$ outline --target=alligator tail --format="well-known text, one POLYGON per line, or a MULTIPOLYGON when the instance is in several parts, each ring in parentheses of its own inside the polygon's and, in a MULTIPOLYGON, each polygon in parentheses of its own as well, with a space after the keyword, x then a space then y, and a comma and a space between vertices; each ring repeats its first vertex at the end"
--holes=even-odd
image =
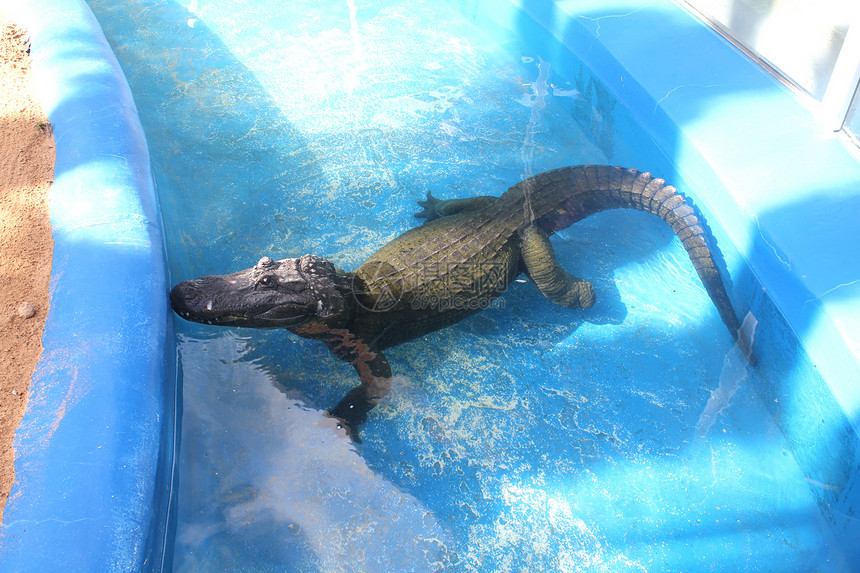
POLYGON ((658 216, 670 225, 683 244, 705 288, 733 337, 737 339, 740 324, 731 303, 705 235, 704 220, 700 220, 681 194, 672 186, 646 172, 603 165, 587 165, 562 168, 539 174, 520 183, 507 192, 522 196, 537 219, 537 224, 550 234, 598 212, 618 208, 630 208, 649 212, 658 216))

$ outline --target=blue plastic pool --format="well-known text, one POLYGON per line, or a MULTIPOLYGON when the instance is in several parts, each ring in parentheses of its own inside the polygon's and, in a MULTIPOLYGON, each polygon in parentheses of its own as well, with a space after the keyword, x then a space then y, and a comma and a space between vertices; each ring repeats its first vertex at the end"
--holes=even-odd
MULTIPOLYGON (((63 117, 94 119, 119 109, 107 128, 120 130, 92 160, 58 157, 57 194, 68 172, 70 196, 52 199, 55 233, 74 238, 55 260, 55 284, 63 286, 63 257, 83 259, 78 284, 102 283, 93 298, 124 295, 107 306, 132 308, 112 334, 63 334, 55 298, 31 407, 15 445, 25 452, 3 527, 1 570, 36 570, 71 561, 69 570, 266 571, 852 571, 860 561, 850 540, 858 533, 856 344, 846 333, 856 321, 860 259, 849 243, 860 165, 836 142, 821 134, 794 97, 672 2, 463 2, 327 0, 311 2, 90 0, 89 4, 122 70, 120 75, 84 5, 55 1, 45 20, 87 23, 53 44, 34 34, 34 60, 47 45, 75 59, 93 45, 106 49, 67 73, 103 77, 71 98, 59 91, 50 109, 59 154, 64 139, 89 135, 62 128, 63 117), (322 346, 279 331, 217 329, 168 318, 165 295, 170 283, 245 268, 265 254, 277 258, 316 253, 349 270, 387 241, 414 225, 418 199, 497 195, 521 179, 549 168, 582 163, 612 163, 648 170, 677 184, 707 217, 730 279, 735 308, 756 317, 756 369, 744 364, 671 229, 646 213, 602 212, 553 239, 560 262, 595 284, 599 303, 585 312, 553 306, 527 281, 515 284, 492 308, 452 327, 388 351, 396 386, 362 428, 362 444, 346 441, 324 414, 358 379, 322 346), (66 366, 70 347, 99 353, 116 345, 116 359, 66 366), (124 75, 133 98, 99 107, 124 75), (118 213, 75 220, 90 202, 118 213), (62 368, 70 371, 71 391, 57 383, 62 368), (98 196, 87 185, 108 178, 98 196), (169 281, 160 256, 162 228, 169 281)), ((70 293, 71 320, 81 320, 80 303, 70 293)), ((72 146, 83 157, 91 143, 72 146)))

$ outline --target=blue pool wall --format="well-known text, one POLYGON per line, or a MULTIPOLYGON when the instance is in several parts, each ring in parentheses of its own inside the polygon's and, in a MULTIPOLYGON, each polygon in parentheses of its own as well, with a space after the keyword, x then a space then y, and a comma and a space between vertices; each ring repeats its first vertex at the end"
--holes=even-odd
MULTIPOLYGON (((0 571, 69 571, 160 570, 169 500, 174 434, 173 342, 166 298, 168 286, 158 212, 145 143, 126 82, 91 12, 81 0, 35 0, 22 7, 3 0, 0 8, 31 31, 34 70, 43 104, 53 124, 58 156, 51 202, 55 244, 51 307, 44 337, 45 352, 34 377, 28 408, 15 442, 17 476, 0 534, 0 571)), ((565 62, 561 47, 571 48, 649 133, 663 155, 652 162, 683 181, 716 230, 733 282, 732 296, 741 309, 753 309, 761 320, 785 321, 803 342, 759 391, 774 400, 774 412, 811 481, 831 486, 822 491, 821 506, 837 537, 857 538, 853 516, 858 508, 857 434, 860 393, 857 383, 860 324, 860 256, 853 244, 860 197, 860 164, 791 93, 673 2, 578 0, 574 2, 465 0, 454 3, 488 29, 512 30, 537 36, 547 29, 546 58, 565 62)), ((791 343, 767 339, 764 332, 757 348, 784 348, 791 343)), ((623 164, 626 152, 620 141, 611 157, 623 164)), ((620 135, 639 126, 616 126, 620 135)), ((847 555, 848 563, 860 563, 860 555, 847 555)))
POLYGON ((166 267, 157 199, 150 172, 148 150, 128 85, 94 17, 84 3, 77 0, 32 0, 0 3, 0 10, 29 30, 34 79, 41 103, 51 122, 56 146, 55 172, 49 200, 54 244, 50 306, 43 337, 44 352, 33 376, 26 412, 15 438, 16 478, 0 529, 0 571, 118 571, 159 570, 173 446, 173 339, 168 312, 166 267))

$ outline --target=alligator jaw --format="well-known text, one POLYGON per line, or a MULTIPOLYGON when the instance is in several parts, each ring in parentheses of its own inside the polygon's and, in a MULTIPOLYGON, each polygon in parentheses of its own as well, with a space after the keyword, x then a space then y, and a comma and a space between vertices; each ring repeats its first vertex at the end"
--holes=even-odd
POLYGON ((215 281, 208 277, 192 281, 187 281, 177 284, 170 293, 171 306, 180 317, 190 321, 213 325, 238 325, 249 320, 249 316, 243 313, 225 312, 220 312, 215 309, 215 299, 206 296, 207 286, 215 281))
POLYGON ((210 318, 204 318, 193 315, 191 312, 179 310, 178 311, 174 305, 174 309, 178 315, 182 318, 193 322, 197 322, 210 325, 231 325, 240 326, 250 320, 250 317, 244 315, 228 314, 210 318))

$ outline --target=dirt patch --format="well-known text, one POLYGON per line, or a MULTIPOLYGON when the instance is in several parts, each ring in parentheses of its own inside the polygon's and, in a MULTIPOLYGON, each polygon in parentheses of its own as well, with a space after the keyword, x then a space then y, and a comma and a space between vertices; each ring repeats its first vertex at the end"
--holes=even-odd
POLYGON ((32 91, 28 39, 25 32, 0 14, 0 522, 15 477, 13 438, 26 406, 31 377, 42 351, 41 339, 49 303, 49 286, 53 246, 48 207, 48 192, 52 181, 55 152, 50 125, 32 91))

